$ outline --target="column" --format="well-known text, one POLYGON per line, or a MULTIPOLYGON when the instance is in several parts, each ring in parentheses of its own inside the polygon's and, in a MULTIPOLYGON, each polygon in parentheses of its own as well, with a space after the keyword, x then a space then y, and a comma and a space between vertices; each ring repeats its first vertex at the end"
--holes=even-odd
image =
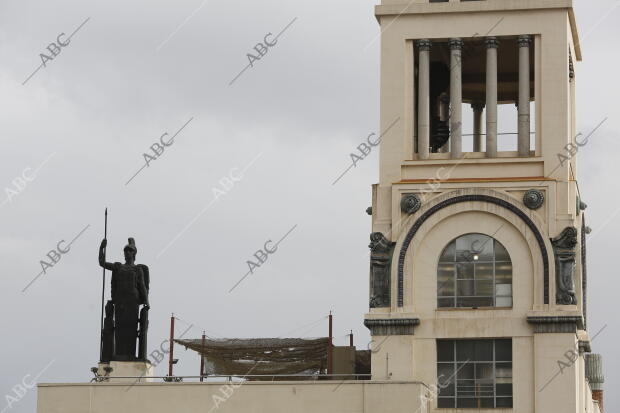
POLYGON ((531 36, 527 35, 522 35, 518 37, 519 53, 519 86, 518 109, 518 155, 524 157, 530 155, 530 52, 531 36))
POLYGON ((417 41, 419 53, 418 93, 418 155, 419 159, 429 159, 430 134, 430 56, 431 42, 427 39, 421 39, 417 41))
POLYGON ((482 152, 482 124, 484 104, 481 102, 476 102, 471 104, 473 111, 473 152, 482 152))
POLYGON ((497 157, 497 51, 499 44, 497 37, 488 37, 485 42, 487 47, 486 87, 486 151, 487 157, 497 157))
POLYGON ((451 104, 450 125, 451 157, 456 158, 462 157, 462 64, 461 60, 462 56, 463 41, 459 38, 452 38, 449 42, 451 54, 450 75, 450 106, 451 104))

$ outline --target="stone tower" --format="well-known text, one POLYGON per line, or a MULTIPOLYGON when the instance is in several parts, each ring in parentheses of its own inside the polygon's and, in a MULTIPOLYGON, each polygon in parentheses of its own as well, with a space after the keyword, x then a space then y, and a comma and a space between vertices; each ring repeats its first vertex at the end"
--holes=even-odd
POLYGON ((370 289, 370 309, 364 320, 373 337, 372 368, 373 379, 418 380, 436 387, 430 410, 465 408, 491 409, 510 408, 519 413, 598 412, 599 382, 594 390, 587 379, 584 353, 591 350, 586 322, 585 205, 580 199, 576 178, 576 153, 586 140, 575 128, 575 62, 582 60, 572 0, 412 0, 384 0, 375 9, 381 32, 381 113, 380 180, 373 188, 370 289))

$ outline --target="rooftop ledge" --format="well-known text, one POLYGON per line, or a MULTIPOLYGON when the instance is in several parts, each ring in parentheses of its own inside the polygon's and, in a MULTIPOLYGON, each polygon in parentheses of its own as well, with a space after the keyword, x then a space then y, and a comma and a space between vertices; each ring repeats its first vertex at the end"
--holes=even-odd
MULTIPOLYGON (((154 382, 130 383, 131 387, 165 387, 172 386, 176 387, 181 386, 220 386, 223 384, 233 384, 245 386, 284 386, 288 385, 301 386, 325 386, 344 385, 348 384, 353 385, 372 385, 395 384, 418 384, 428 388, 428 385, 422 381, 408 380, 345 380, 305 381, 296 381, 292 380, 284 381, 255 381, 233 382, 226 380, 220 381, 190 382, 154 382)), ((37 387, 43 388, 50 387, 90 387, 111 386, 128 387, 128 382, 118 382, 111 381, 95 383, 91 382, 71 383, 38 383, 37 387)))
POLYGON ((375 15, 379 23, 382 16, 399 16, 409 14, 456 13, 477 12, 510 11, 556 9, 568 9, 569 17, 576 53, 576 59, 581 62, 582 56, 575 15, 573 8, 573 0, 489 0, 467 1, 450 0, 449 2, 431 3, 427 0, 414 0, 410 1, 402 0, 382 0, 382 4, 375 6, 375 15))
POLYGON ((504 164, 509 163, 532 163, 543 162, 544 158, 540 156, 520 157, 516 156, 516 152, 499 152, 497 157, 491 158, 486 157, 485 153, 479 152, 472 152, 470 153, 464 153, 462 158, 456 159, 451 158, 449 153, 437 153, 431 154, 429 159, 422 160, 418 159, 409 159, 403 161, 402 166, 434 165, 455 164, 477 164, 500 163, 504 164))
POLYGON ((429 0, 416 0, 412 1, 398 0, 383 0, 382 4, 375 6, 375 16, 407 14, 441 13, 460 12, 505 11, 521 10, 544 9, 564 9, 573 7, 573 0, 494 0, 462 1, 438 2, 430 3, 429 0))

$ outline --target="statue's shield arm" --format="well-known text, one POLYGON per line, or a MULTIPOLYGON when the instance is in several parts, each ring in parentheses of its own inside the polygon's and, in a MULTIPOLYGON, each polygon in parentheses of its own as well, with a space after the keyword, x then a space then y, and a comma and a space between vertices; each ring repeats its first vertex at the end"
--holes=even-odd
POLYGON ((138 280, 138 286, 141 297, 142 304, 149 305, 148 294, 149 296, 150 280, 150 275, 148 266, 142 264, 136 265, 140 270, 138 280))

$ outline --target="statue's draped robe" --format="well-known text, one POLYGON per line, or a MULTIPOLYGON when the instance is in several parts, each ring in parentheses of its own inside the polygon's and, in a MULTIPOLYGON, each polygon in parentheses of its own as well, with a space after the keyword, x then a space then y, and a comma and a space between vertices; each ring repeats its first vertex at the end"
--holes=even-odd
POLYGON ((112 301, 114 302, 115 324, 115 354, 117 358, 135 359, 136 355, 137 325, 138 326, 139 305, 147 303, 148 291, 145 282, 145 276, 142 266, 122 264, 117 262, 114 266, 111 283, 112 301))

